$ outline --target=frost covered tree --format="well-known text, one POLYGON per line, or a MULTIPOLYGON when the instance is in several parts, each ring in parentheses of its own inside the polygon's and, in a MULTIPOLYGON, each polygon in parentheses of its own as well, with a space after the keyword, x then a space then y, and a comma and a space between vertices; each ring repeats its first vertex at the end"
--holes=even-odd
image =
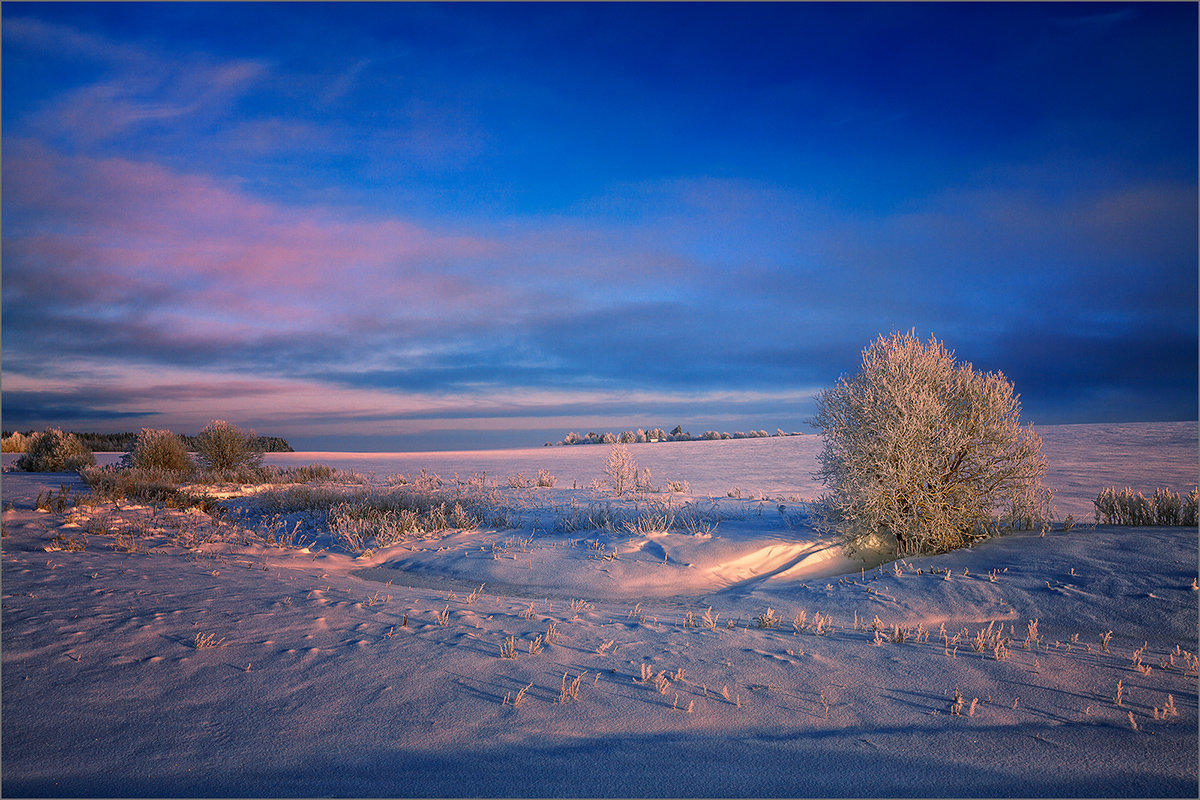
POLYGON ((257 445, 254 432, 245 433, 234 425, 223 420, 214 420, 203 429, 197 438, 197 453, 201 464, 206 470, 227 471, 245 468, 253 469, 262 465, 263 451, 257 445))
POLYGON ((64 434, 60 429, 52 428, 29 436, 24 454, 14 462, 13 468, 18 471, 41 472, 73 472, 95 463, 94 455, 85 448, 75 435, 68 433, 64 434))
POLYGON ((1040 437, 1020 424, 1020 404, 1012 384, 1000 373, 980 373, 970 363, 956 364, 954 354, 933 338, 925 345, 912 333, 880 337, 863 351, 860 373, 819 394, 814 424, 825 437, 817 475, 830 490, 817 504, 819 526, 842 536, 851 550, 893 551, 896 556, 939 553, 964 546, 996 532, 1001 526, 1017 527, 1044 518, 1049 496, 1040 483, 1046 468, 1040 437))
POLYGON ((7 453, 24 453, 28 446, 30 438, 19 432, 15 432, 10 435, 3 437, 0 447, 0 451, 7 453))
POLYGON ((179 436, 168 430, 143 428, 131 444, 125 455, 120 461, 121 466, 152 470, 162 470, 187 473, 194 469, 194 465, 183 441, 179 436))
POLYGON ((626 446, 618 443, 612 445, 605 466, 605 472, 609 483, 616 495, 621 495, 635 487, 637 476, 637 465, 626 446))

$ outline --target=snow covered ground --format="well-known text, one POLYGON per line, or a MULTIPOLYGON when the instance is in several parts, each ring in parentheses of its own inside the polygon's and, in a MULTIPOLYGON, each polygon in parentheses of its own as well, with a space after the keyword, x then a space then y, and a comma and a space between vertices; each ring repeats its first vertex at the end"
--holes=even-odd
MULTIPOLYGON (((658 482, 679 478, 692 483, 687 497, 663 494, 619 502, 596 494, 585 485, 600 475, 607 447, 549 448, 500 454, 415 456, 397 471, 486 472, 520 510, 519 528, 453 532, 399 543, 360 558, 335 548, 315 515, 226 517, 223 525, 199 513, 121 505, 55 511, 33 509, 38 493, 65 484, 82 489, 77 477, 5 473, 2 577, 2 792, 7 796, 1197 796, 1197 530, 1188 528, 1076 528, 1016 534, 936 558, 927 556, 867 570, 809 529, 799 503, 818 489, 787 478, 792 463, 769 462, 784 443, 820 442, 807 438, 697 442, 630 448, 658 482), (564 531, 554 520, 602 509, 629 517, 662 509, 692 513, 694 525, 564 531), (270 546, 234 523, 279 531, 300 522, 310 548, 270 546), (555 489, 507 489, 504 477, 545 467, 560 478, 555 489), (733 487, 774 496, 772 500, 724 497, 733 487)), ((1120 432, 1091 426, 1056 449, 1047 438, 1061 514, 1091 521, 1087 508, 1063 510, 1062 496, 1093 497, 1102 484, 1165 485, 1184 491, 1196 482, 1195 423, 1120 432)), ((253 509, 253 498, 230 499, 230 507, 253 509)))

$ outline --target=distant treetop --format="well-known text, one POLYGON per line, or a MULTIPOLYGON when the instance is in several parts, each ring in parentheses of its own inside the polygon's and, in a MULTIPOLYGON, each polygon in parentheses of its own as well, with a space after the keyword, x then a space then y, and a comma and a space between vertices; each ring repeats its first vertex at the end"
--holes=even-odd
MULTIPOLYGON (((110 434, 77 432, 69 432, 88 450, 94 452, 127 452, 139 434, 132 432, 114 433, 110 434)), ((293 448, 284 438, 275 436, 256 436, 254 442, 255 448, 265 452, 294 452, 293 448)), ((198 436, 188 435, 179 435, 188 451, 196 451, 198 447, 198 436)), ((2 436, 6 443, 14 437, 14 431, 4 430, 2 436)), ((33 435, 33 430, 15 434, 23 439, 33 435)), ((23 450, 5 448, 5 452, 23 452, 23 450)), ((20 439, 13 442, 19 443, 20 439)))
MULTIPOLYGON (((694 435, 683 430, 678 424, 669 434, 662 428, 627 430, 618 434, 589 432, 586 436, 575 432, 569 434, 553 446, 588 444, 638 443, 653 442, 761 438, 804 435, 798 432, 789 433, 777 428, 773 435, 765 430, 753 430, 746 432, 727 433, 710 430, 700 435, 694 435)), ((552 446, 547 441, 546 446, 552 446)))

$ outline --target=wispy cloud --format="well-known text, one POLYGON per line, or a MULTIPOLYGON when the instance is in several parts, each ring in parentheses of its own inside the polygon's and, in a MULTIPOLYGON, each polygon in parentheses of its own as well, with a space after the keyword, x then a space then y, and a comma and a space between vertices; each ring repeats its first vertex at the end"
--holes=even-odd
POLYGON ((772 403, 801 420, 813 389, 854 368, 861 347, 880 332, 913 328, 943 338, 965 358, 1021 377, 1026 406, 1051 419, 1098 413, 1072 397, 1073 386, 1130 407, 1194 409, 1196 318, 1195 90, 1174 66, 1194 60, 1194 42, 1175 43, 1179 10, 1164 6, 1064 14, 1058 7, 896 7, 869 23, 839 5, 691 9, 686 26, 673 6, 303 6, 284 19, 275 5, 193 6, 186 27, 172 5, 156 6, 129 26, 126 8, 28 5, 4 8, 4 415, 47 409, 114 416, 132 409, 190 420, 211 412, 303 428, 306 414, 332 431, 339 412, 348 425, 536 425, 532 420, 611 420, 644 412, 759 413, 772 403), (898 47, 916 33, 954 44, 933 50, 898 47))

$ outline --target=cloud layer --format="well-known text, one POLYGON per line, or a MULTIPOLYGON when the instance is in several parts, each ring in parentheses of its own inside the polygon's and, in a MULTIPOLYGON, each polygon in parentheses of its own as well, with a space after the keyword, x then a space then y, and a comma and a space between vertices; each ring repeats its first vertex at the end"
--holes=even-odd
POLYGON ((153 423, 191 430, 218 416, 319 446, 353 441, 374 449, 464 441, 448 432, 470 430, 477 445, 535 443, 567 428, 687 423, 693 428, 800 427, 817 389, 856 367, 858 353, 877 333, 913 328, 942 338, 964 359, 1013 377, 1029 417, 1044 422, 1189 418, 1197 407, 1196 84, 1172 71, 1195 57, 1196 43, 1175 29, 1195 8, 990 9, 991 32, 974 49, 898 59, 897 74, 850 65, 826 41, 825 66, 793 51, 777 30, 824 31, 890 50, 889 30, 980 36, 977 14, 957 7, 885 9, 880 19, 854 22, 852 8, 757 8, 733 20, 719 7, 682 20, 679 8, 308 7, 263 41, 247 42, 219 30, 283 13, 268 7, 192 9, 186 33, 182 11, 159 6, 130 29, 122 9, 45 10, 33 6, 6 13, 4 31, 4 425, 113 429, 153 423), (628 14, 645 24, 633 38, 679 29, 653 64, 617 35, 628 14), (1096 77, 1111 77, 1113 52, 1139 80, 1092 86, 1078 60, 1095 59, 1096 77), (883 90, 900 76, 913 81, 898 100, 883 90), (285 30, 317 42, 311 50, 285 39, 285 30), (993 94, 994 108, 971 97, 969 88, 993 94))

